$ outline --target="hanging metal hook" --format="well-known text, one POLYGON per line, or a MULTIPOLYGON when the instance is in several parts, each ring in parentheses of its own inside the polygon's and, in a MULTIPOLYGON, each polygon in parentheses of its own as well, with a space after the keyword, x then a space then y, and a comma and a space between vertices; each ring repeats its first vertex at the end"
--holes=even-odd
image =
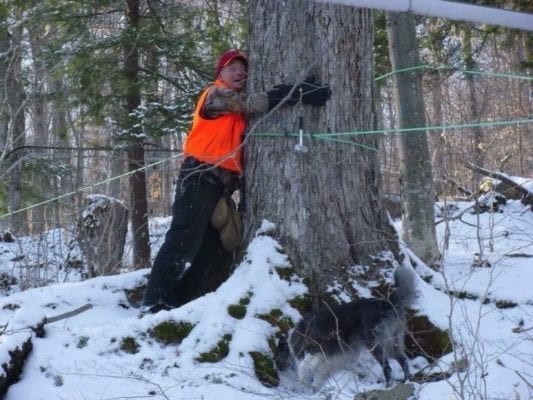
POLYGON ((303 104, 302 100, 303 96, 303 89, 301 86, 299 89, 300 97, 299 104, 300 108, 299 123, 299 141, 295 146, 295 150, 302 153, 307 153, 308 151, 308 147, 304 145, 303 140, 303 132, 304 128, 303 115, 303 104))

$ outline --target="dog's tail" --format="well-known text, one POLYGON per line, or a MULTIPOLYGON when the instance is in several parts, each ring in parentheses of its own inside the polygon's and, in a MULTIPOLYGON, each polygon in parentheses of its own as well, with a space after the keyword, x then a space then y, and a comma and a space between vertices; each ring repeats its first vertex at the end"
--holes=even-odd
POLYGON ((402 264, 394 272, 395 290, 391 296, 391 301, 393 305, 399 308, 404 309, 412 305, 418 296, 418 292, 416 289, 415 273, 402 264))
POLYGON ((279 340, 277 349, 277 353, 275 357, 275 363, 279 371, 283 371, 287 370, 291 366, 293 359, 288 341, 286 334, 282 333, 279 340))

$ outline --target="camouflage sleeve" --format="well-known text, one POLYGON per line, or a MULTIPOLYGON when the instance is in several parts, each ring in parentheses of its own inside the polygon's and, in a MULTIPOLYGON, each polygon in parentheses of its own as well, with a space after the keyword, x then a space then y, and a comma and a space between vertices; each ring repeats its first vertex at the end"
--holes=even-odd
POLYGON ((211 88, 202 109, 202 113, 205 118, 215 118, 223 114, 230 112, 237 112, 246 114, 265 113, 268 109, 268 101, 266 93, 258 93, 248 94, 240 93, 228 88, 211 88))

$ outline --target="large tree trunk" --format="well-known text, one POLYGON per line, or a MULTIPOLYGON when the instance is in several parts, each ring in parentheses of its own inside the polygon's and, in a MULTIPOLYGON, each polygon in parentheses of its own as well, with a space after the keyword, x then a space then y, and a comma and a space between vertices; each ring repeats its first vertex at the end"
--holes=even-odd
MULTIPOLYGON (((7 93, 2 84, 0 92, 0 161, 4 162, 4 158, 7 152, 9 117, 9 109, 7 100, 7 93)), ((8 16, 7 9, 0 7, 0 54, 7 54, 10 46, 10 34, 7 28, 7 24, 8 16)), ((7 73, 10 61, 8 57, 0 57, 0 81, 5 82, 7 77, 7 73)))
MULTIPOLYGON (((41 35, 42 29, 41 25, 29 28, 29 39, 32 57, 33 79, 33 85, 35 93, 32 103, 32 116, 31 120, 33 129, 33 142, 35 145, 46 146, 48 143, 48 115, 45 98, 46 97, 44 81, 46 72, 41 49, 43 48, 43 39, 41 35)), ((46 231, 45 205, 31 209, 31 234, 37 234, 46 231)), ((37 193, 48 194, 49 183, 47 178, 42 174, 40 168, 32 170, 32 186, 37 193)), ((37 162, 44 162, 44 160, 37 160, 37 162)))
MULTIPOLYGON (((473 123, 479 123, 481 119, 481 105, 482 101, 481 94, 477 90, 473 74, 466 74, 465 78, 466 80, 468 97, 467 101, 469 120, 473 123)), ((483 137, 483 129, 479 126, 475 126, 471 128, 473 132, 472 147, 473 162, 475 165, 484 166, 483 137)), ((474 62, 474 58, 472 44, 472 29, 465 25, 463 35, 463 46, 465 66, 466 70, 474 70, 476 67, 474 62)), ((481 176, 478 172, 474 171, 471 182, 471 186, 474 190, 481 180, 481 176)))
MULTIPOLYGON (((13 29, 9 47, 10 51, 6 54, 9 59, 5 79, 5 89, 3 93, 7 101, 9 112, 9 119, 7 139, 11 145, 11 149, 19 149, 11 153, 10 162, 10 170, 7 180, 8 211, 14 213, 10 217, 10 223, 12 231, 19 235, 23 235, 28 233, 27 211, 18 211, 22 208, 23 202, 22 192, 23 152, 19 150, 26 144, 25 129, 25 115, 24 108, 25 96, 22 85, 21 67, 22 26, 18 26, 13 29)), ((16 12, 22 12, 22 10, 16 12)))
MULTIPOLYGON (((441 256, 437 245, 435 229, 433 205, 434 201, 432 171, 432 167, 429 153, 426 132, 406 131, 400 134, 400 155, 402 218, 402 238, 416 255, 429 265, 433 265, 441 256)), ((394 71, 419 65, 419 58, 415 31, 414 16, 409 13, 387 13, 387 26, 391 63, 394 71)), ((394 78, 398 127, 403 128, 425 127, 426 123, 425 118, 422 85, 420 75, 413 73, 396 73, 394 78)))
MULTIPOLYGON (((54 145, 66 148, 60 151, 65 160, 61 161, 63 169, 68 172, 57 176, 53 189, 57 191, 57 195, 70 192, 75 189, 73 167, 73 152, 65 149, 71 146, 71 140, 68 129, 65 106, 64 100, 61 95, 64 93, 64 85, 61 80, 52 78, 50 82, 50 88, 55 97, 52 103, 51 118, 51 129, 53 134, 52 138, 54 145)), ((75 210, 69 210, 66 212, 69 214, 75 210)), ((61 222, 60 218, 57 222, 61 222)))
POLYGON ((368 262, 370 258, 395 245, 395 240, 390 240, 390 227, 380 202, 380 177, 377 153, 359 144, 375 149, 380 139, 375 135, 322 137, 311 140, 307 133, 304 144, 310 149, 307 153, 295 151, 297 138, 293 136, 258 136, 257 133, 298 133, 298 116, 302 113, 306 132, 349 132, 375 129, 374 93, 372 64, 373 20, 370 11, 304 0, 292 1, 253 0, 250 4, 251 21, 249 86, 252 91, 269 89, 275 83, 294 82, 313 72, 319 80, 330 84, 333 94, 326 107, 298 106, 283 108, 269 115, 255 128, 253 120, 245 149, 246 186, 245 236, 248 241, 264 219, 276 224, 278 237, 296 269, 312 280, 314 295, 319 295, 334 281, 349 287, 347 269, 355 264, 368 262), (330 139, 343 139, 336 142, 330 139))
MULTIPOLYGON (((128 158, 128 171, 134 171, 129 178, 131 197, 131 225, 133 241, 133 268, 146 268, 150 262, 150 257, 146 179, 144 156, 144 148, 141 140, 132 135, 133 139, 127 150, 128 158)), ((127 81, 126 110, 128 116, 132 115, 140 104, 141 100, 138 77, 139 63, 139 52, 136 44, 137 40, 136 35, 139 23, 139 0, 127 0, 127 12, 128 28, 131 34, 128 41, 124 44, 124 54, 125 58, 124 65, 125 76, 127 81)), ((133 123, 127 128, 135 129, 133 123)))

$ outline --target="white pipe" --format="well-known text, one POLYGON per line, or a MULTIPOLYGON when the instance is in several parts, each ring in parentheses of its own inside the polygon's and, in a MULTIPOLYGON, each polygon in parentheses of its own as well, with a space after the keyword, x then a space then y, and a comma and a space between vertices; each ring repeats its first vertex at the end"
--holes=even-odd
POLYGON ((436 17, 457 20, 501 26, 529 31, 533 31, 533 14, 505 10, 494 8, 440 0, 318 0, 316 1, 348 5, 363 8, 381 9, 386 11, 405 12, 412 12, 416 14, 432 17, 436 17))

